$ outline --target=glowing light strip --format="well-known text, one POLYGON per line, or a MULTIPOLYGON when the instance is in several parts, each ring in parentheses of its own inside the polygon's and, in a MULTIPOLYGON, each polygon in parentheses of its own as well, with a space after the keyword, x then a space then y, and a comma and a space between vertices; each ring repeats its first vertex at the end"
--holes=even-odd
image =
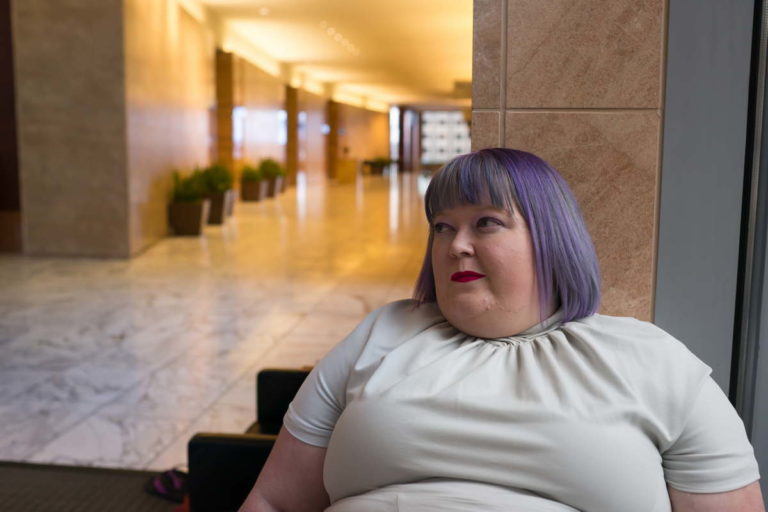
POLYGON ((207 20, 206 12, 205 8, 199 0, 176 0, 177 4, 189 14, 199 22, 204 24, 207 20))
POLYGON ((269 56, 252 43, 249 39, 228 23, 225 23, 222 38, 222 46, 225 52, 233 52, 244 58, 254 65, 270 75, 280 78, 282 77, 282 71, 280 62, 269 56))

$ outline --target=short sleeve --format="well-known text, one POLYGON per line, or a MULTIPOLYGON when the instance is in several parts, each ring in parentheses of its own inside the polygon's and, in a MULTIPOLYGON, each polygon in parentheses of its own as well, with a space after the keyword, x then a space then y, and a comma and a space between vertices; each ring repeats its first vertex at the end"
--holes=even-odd
POLYGON ((662 453, 662 462, 666 481, 671 487, 685 492, 698 493, 713 493, 734 490, 749 484, 759 479, 758 467, 742 421, 720 388, 711 377, 706 377, 688 415, 681 433, 669 448, 662 453))
POLYGON ((346 405, 346 386, 351 369, 369 337, 378 312, 377 310, 369 315, 342 341, 333 348, 313 369, 290 404, 283 421, 285 428, 296 438, 308 444, 323 447, 328 445, 329 439, 337 420, 346 405))

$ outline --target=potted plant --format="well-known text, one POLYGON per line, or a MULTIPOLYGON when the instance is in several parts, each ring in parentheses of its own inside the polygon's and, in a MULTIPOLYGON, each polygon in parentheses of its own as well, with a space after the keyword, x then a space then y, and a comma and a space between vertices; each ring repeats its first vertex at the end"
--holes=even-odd
POLYGON ((284 179, 286 173, 281 164, 275 160, 270 158, 262 159, 259 165, 259 170, 263 177, 268 182, 268 190, 267 195, 270 197, 274 197, 278 191, 282 191, 284 179))
POLYGON ((208 219, 208 224, 222 224, 227 216, 233 214, 234 194, 232 190, 233 182, 233 178, 232 174, 228 168, 221 164, 214 164, 204 169, 202 173, 205 183, 208 197, 211 201, 210 211, 208 219))
POLYGON ((267 195, 268 182, 264 178, 260 170, 249 165, 245 165, 242 171, 241 178, 241 199, 244 201, 258 201, 265 198, 267 195))
POLYGON ((174 172, 174 183, 172 201, 169 206, 169 223, 175 235, 191 235, 198 236, 202 233, 204 224, 208 218, 210 202, 205 196, 206 189, 204 180, 201 171, 195 171, 189 176, 182 178, 178 172, 174 172))
POLYGON ((392 159, 385 157, 377 157, 372 159, 363 161, 363 165, 364 164, 370 167, 371 174, 383 174, 383 169, 393 163, 392 159))

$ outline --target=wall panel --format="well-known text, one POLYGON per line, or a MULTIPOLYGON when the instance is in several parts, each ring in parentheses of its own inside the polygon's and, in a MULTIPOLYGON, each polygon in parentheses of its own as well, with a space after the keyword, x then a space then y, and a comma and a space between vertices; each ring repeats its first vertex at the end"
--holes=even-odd
POLYGON ((287 114, 285 110, 285 100, 286 96, 285 85, 281 79, 268 74, 244 59, 236 58, 234 81, 236 107, 242 108, 242 116, 235 119, 235 137, 234 158, 236 167, 245 162, 257 163, 261 159, 269 157, 285 163, 287 136, 287 114), (242 135, 239 144, 237 134, 239 129, 242 135))
POLYGON ((325 111, 326 100, 320 96, 299 88, 298 92, 299 114, 299 163, 298 168, 299 172, 305 172, 309 176, 320 176, 324 173, 325 165, 325 135, 322 128, 326 124, 325 111))
POLYGON ((23 0, 12 3, 19 159, 24 253, 32 255, 123 257, 129 256, 127 183, 126 176, 126 134, 123 56, 123 13, 121 0, 23 0))
POLYGON ((661 130, 662 64, 664 52, 665 2, 661 0, 642 2, 591 0, 575 3, 532 0, 475 0, 474 23, 472 149, 501 145, 534 152, 558 168, 571 185, 581 205, 598 252, 603 275, 602 312, 651 319, 654 293, 657 195, 661 130))
POLYGON ((125 0, 125 64, 129 194, 130 198, 130 233, 131 253, 135 253, 168 234, 167 210, 172 184, 172 171, 178 169, 187 172, 195 166, 208 165, 211 152, 210 112, 214 104, 214 45, 211 33, 205 25, 191 16, 175 2, 146 2, 142 0, 125 0))

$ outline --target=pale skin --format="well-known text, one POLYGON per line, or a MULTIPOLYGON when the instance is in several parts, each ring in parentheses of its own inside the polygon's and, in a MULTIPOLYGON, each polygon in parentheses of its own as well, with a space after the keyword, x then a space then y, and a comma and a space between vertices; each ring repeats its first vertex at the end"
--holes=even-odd
MULTIPOLYGON (((534 269, 533 248, 527 225, 518 213, 497 209, 490 205, 462 205, 437 214, 433 223, 432 261, 438 302, 442 313, 451 324, 468 334, 484 338, 495 338, 513 335, 538 323, 541 317, 534 269), (450 277, 461 271, 473 271, 484 277, 466 282, 457 282, 450 277)), ((265 466, 240 512, 315 512, 324 510, 331 503, 323 485, 322 474, 326 449, 303 443, 283 428, 265 466)), ((765 512, 759 481, 744 487, 722 493, 689 493, 667 486, 673 512, 765 512)), ((556 307, 549 305, 543 317, 550 316, 556 307)))
MULTIPOLYGON (((514 335, 539 323, 541 316, 535 272, 534 253, 529 231, 522 217, 491 206, 463 205, 438 213, 433 221, 432 263, 438 304, 442 313, 453 326, 470 335, 488 339, 514 335), (481 274, 482 278, 466 282, 454 281, 451 276, 463 271, 471 271, 481 274)), ((551 304, 542 317, 549 317, 555 310, 551 304)))

